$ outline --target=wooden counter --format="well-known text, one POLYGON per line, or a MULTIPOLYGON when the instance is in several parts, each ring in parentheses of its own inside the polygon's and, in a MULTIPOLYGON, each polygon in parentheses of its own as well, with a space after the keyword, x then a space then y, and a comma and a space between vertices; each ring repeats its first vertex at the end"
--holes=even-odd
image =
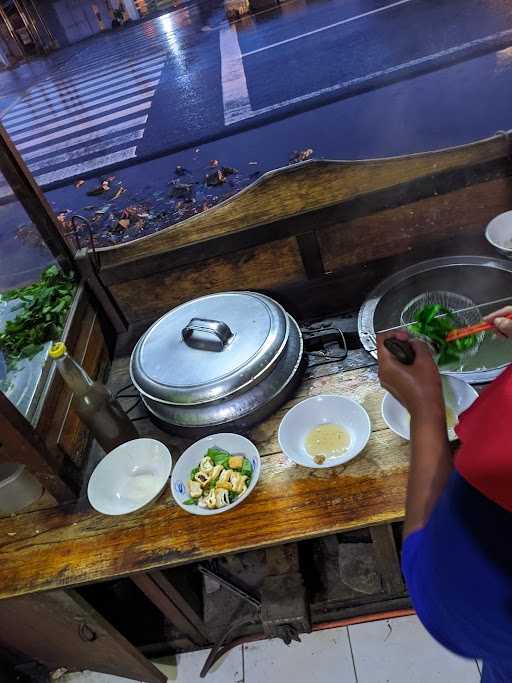
MULTIPOLYGON (((92 511, 86 500, 44 511, 23 514, 0 521, 0 599, 57 588, 65 588, 238 552, 400 520, 403 516, 409 445, 387 429, 380 415, 381 390, 374 365, 338 372, 335 365, 316 369, 321 375, 305 380, 292 400, 273 416, 247 434, 257 445, 263 458, 261 478, 254 492, 243 504, 220 517, 206 518, 188 514, 175 505, 168 488, 160 500, 145 510, 122 517, 107 517, 92 511), (284 412, 300 399, 322 393, 339 393, 355 398, 363 404, 372 419, 372 433, 368 446, 358 457, 344 467, 317 470, 302 468, 289 461, 278 448, 276 429, 284 412)), ((175 457, 187 444, 159 431, 147 420, 140 432, 156 435, 169 444, 175 457)), ((116 362, 113 372, 113 382, 125 379, 127 359, 116 362)))

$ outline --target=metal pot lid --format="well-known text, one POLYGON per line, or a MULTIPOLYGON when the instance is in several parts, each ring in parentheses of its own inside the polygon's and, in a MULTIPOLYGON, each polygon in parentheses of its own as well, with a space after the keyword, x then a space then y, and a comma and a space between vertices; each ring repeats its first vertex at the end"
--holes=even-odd
POLYGON ((131 356, 130 371, 133 383, 142 394, 157 401, 173 404, 200 404, 220 399, 259 381, 273 366, 280 356, 287 342, 289 331, 288 316, 282 307, 269 297, 251 292, 227 292, 206 296, 186 303, 172 310, 154 323, 138 342, 131 356))

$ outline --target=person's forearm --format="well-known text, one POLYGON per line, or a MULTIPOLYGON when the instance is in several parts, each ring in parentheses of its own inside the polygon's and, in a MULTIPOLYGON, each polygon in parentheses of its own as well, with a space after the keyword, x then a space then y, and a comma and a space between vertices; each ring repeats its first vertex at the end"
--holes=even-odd
POLYGON ((406 503, 406 515, 404 525, 404 537, 421 528, 426 524, 435 505, 444 488, 452 470, 452 458, 447 435, 445 409, 444 404, 439 406, 426 406, 415 412, 411 418, 411 460, 408 481, 406 503))

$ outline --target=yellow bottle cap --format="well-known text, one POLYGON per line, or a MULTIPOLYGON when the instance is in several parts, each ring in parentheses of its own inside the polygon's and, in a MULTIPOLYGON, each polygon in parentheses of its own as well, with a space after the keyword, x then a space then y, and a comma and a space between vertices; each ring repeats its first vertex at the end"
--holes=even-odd
POLYGON ((57 359, 63 356, 67 352, 66 346, 64 342, 57 342, 52 345, 49 351, 49 356, 53 359, 57 359))

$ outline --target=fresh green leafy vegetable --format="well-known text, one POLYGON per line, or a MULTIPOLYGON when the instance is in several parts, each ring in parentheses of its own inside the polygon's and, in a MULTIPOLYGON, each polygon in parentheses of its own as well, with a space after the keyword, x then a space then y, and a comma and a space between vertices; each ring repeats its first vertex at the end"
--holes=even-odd
POLYGON ((14 366, 21 358, 30 358, 40 351, 43 345, 47 342, 55 340, 61 336, 68 310, 72 302, 75 289, 72 276, 62 272, 54 264, 45 270, 38 281, 28 286, 2 293, 1 298, 6 301, 19 299, 20 302, 16 309, 17 314, 15 318, 6 322, 4 331, 0 333, 0 348, 4 354, 10 367, 14 366))
POLYGON ((439 366, 445 365, 458 362, 461 354, 475 346, 478 338, 474 335, 449 342, 445 341, 448 333, 457 327, 457 322, 452 312, 448 309, 438 304, 432 304, 424 307, 417 312, 415 316, 415 322, 409 326, 409 330, 413 333, 426 337, 431 341, 438 355, 437 361, 439 366))
POLYGON ((228 466, 230 455, 227 451, 214 447, 208 449, 207 454, 213 461, 215 465, 221 465, 227 468, 228 466))
POLYGON ((191 470, 190 479, 194 479, 195 475, 200 471, 200 469, 198 465, 191 470))
POLYGON ((252 476, 253 472, 253 468, 250 461, 246 458, 244 458, 243 464, 241 470, 242 475, 246 475, 250 478, 252 476))
POLYGON ((183 502, 184 505, 196 505, 198 501, 198 499, 190 498, 184 501, 183 502))

